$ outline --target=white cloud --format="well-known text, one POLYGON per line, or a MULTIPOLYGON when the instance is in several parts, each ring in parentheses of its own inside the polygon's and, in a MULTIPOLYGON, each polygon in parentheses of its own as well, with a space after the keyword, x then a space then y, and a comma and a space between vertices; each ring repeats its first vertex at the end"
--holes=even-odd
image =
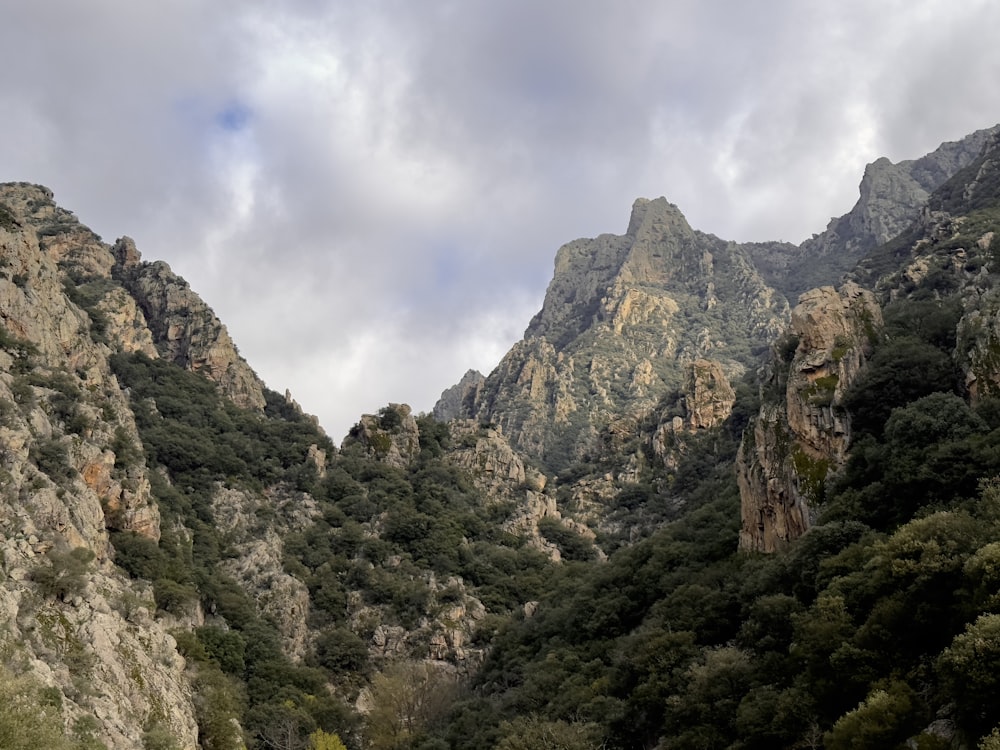
POLYGON ((750 3, 668 0, 427 3, 193 0, 150 6, 113 0, 47 0, 8 8, 0 32, 0 62, 13 73, 0 82, 6 146, 0 153, 0 179, 37 180, 107 239, 132 234, 146 257, 166 259, 217 311, 252 364, 278 391, 286 388, 338 438, 360 414, 392 400, 424 409, 468 368, 489 369, 520 334, 541 301, 558 245, 577 237, 624 230, 633 198, 667 195, 696 227, 729 239, 802 239, 850 208, 866 161, 911 158, 997 120, 1000 52, 983 31, 1000 27, 1000 8, 984 0, 958 4, 936 0, 812 4, 784 0, 750 3))

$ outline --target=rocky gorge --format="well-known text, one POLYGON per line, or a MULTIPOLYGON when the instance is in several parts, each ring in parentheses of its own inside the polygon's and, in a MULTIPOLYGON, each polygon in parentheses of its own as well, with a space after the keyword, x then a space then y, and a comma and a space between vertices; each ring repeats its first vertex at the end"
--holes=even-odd
MULTIPOLYGON (((487 376, 470 370, 426 415, 396 402, 360 419, 338 446, 289 395, 270 390, 254 372, 210 307, 162 261, 147 262, 127 236, 106 244, 37 184, 0 184, 0 642, 14 697, 73 747, 162 750, 185 748, 412 748, 521 747, 541 730, 580 740, 571 747, 803 747, 810 735, 842 748, 881 707, 892 704, 892 740, 922 747, 974 747, 995 725, 962 683, 967 640, 994 646, 994 452, 1000 366, 994 235, 1000 228, 996 127, 898 165, 879 159, 865 170, 856 207, 803 244, 730 242, 696 230, 666 198, 636 200, 624 234, 575 240, 560 247, 542 306, 519 341, 487 376), (928 619, 915 603, 931 589, 966 599, 938 601, 938 629, 882 669, 879 640, 906 617, 928 619), (703 713, 709 705, 727 706, 724 718, 703 713), (828 682, 834 668, 848 675, 840 686, 828 682)), ((993 683, 972 675, 986 697, 993 683)))

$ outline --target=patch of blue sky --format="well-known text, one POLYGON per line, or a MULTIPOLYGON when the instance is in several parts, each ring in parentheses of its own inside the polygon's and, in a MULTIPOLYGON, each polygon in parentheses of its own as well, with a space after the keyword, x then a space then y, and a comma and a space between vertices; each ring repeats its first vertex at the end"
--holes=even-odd
POLYGON ((218 126, 226 131, 235 133, 242 131, 248 127, 253 118, 253 112, 248 106, 238 101, 234 101, 229 103, 215 115, 215 121, 218 126))

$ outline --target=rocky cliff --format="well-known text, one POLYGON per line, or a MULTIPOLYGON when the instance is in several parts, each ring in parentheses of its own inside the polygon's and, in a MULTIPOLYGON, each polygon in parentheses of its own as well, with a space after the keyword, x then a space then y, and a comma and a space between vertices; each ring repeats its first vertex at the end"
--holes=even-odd
MULTIPOLYGON (((69 726, 96 719, 100 736, 114 749, 140 747, 145 729, 161 725, 187 747, 194 747, 197 735, 192 692, 173 638, 150 615, 155 608, 148 585, 133 585, 112 563, 108 529, 133 532, 155 542, 161 535, 161 515, 151 496, 147 467, 127 459, 142 450, 128 400, 108 365, 107 320, 91 302, 110 277, 111 251, 67 212, 55 207, 47 189, 21 184, 0 186, 3 220, 0 224, 0 391, 2 462, 0 473, 0 514, 3 584, 0 588, 0 621, 4 621, 3 647, 62 698, 63 718, 69 726), (70 273, 91 279, 78 288, 66 280, 70 273)), ((137 336, 139 350, 150 339, 137 336)))
POLYGON ((742 550, 774 552, 803 534, 810 527, 810 506, 822 501, 826 477, 844 467, 851 438, 850 418, 841 405, 848 388, 857 379, 882 329, 882 312, 873 293, 849 282, 839 289, 825 287, 804 293, 792 312, 790 330, 778 345, 770 378, 771 400, 766 401, 744 438, 736 461, 741 501, 741 526, 739 546, 742 550))
POLYGON ((917 219, 934 191, 960 171, 978 159, 985 144, 998 131, 995 127, 977 131, 957 141, 944 143, 934 151, 920 158, 894 163, 883 157, 866 166, 859 188, 859 199, 848 214, 831 219, 826 229, 797 246, 787 244, 763 243, 746 246, 767 282, 786 294, 791 303, 795 304, 799 295, 811 288, 838 283, 871 251, 895 238, 917 219))
MULTIPOLYGON (((399 403, 362 417, 339 451, 292 399, 267 390, 242 359, 211 309, 163 263, 145 263, 131 239, 105 244, 38 185, 0 185, 0 610, 5 671, 31 674, 68 731, 97 738, 112 750, 137 747, 203 747, 276 746, 280 732, 304 747, 311 731, 340 732, 359 747, 358 710, 375 712, 380 674, 401 660, 435 661, 442 673, 470 675, 480 668, 501 623, 523 617, 549 628, 543 597, 565 563, 601 563, 618 546, 633 546, 636 561, 650 552, 650 582, 663 581, 663 559, 680 571, 687 557, 729 554, 736 529, 718 511, 736 506, 733 459, 740 430, 750 420, 735 460, 743 550, 773 553, 807 532, 834 476, 851 458, 858 415, 850 414, 851 394, 901 341, 916 340, 922 361, 938 362, 940 374, 895 406, 912 405, 931 392, 930 409, 967 409, 958 430, 988 430, 1000 388, 1000 304, 993 270, 1000 219, 999 142, 991 135, 982 154, 970 160, 971 141, 948 145, 926 159, 895 165, 879 160, 868 169, 857 209, 800 252, 824 259, 838 248, 856 254, 916 217, 906 230, 870 254, 847 283, 805 291, 790 311, 782 293, 798 283, 789 245, 739 245, 693 230, 676 207, 661 199, 636 201, 626 233, 572 242, 560 249, 543 306, 520 341, 487 378, 471 371, 441 398, 433 419, 399 403), (698 521, 653 554, 688 509, 713 515, 720 535, 704 545, 698 521), (759 401, 747 384, 760 366, 763 374, 759 401)), ((889 442, 868 441, 872 461, 922 449, 894 426, 889 442)), ((700 602, 725 608, 713 587, 683 584, 700 602)), ((878 515, 876 486, 871 522, 891 523, 895 508, 878 515)), ((962 454, 983 462, 980 439, 962 454)))
POLYGON ((743 247, 693 230, 676 207, 662 199, 636 201, 626 234, 578 240, 562 247, 557 254, 554 275, 541 310, 527 327, 524 340, 513 347, 466 406, 464 416, 498 424, 514 446, 558 469, 584 456, 600 431, 615 418, 647 412, 665 391, 681 387, 686 365, 706 357, 717 360, 730 378, 753 363, 753 348, 762 347, 783 327, 787 314, 786 300, 763 282, 743 247))

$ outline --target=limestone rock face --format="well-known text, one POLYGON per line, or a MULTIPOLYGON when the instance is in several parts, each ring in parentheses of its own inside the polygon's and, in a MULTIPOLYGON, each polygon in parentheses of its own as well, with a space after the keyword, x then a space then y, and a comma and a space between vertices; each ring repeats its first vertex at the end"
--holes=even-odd
POLYGON ((1000 292, 992 289, 983 292, 976 300, 976 304, 964 314, 959 324, 958 333, 964 355, 960 363, 965 374, 965 380, 970 399, 974 402, 980 401, 983 397, 994 397, 1000 395, 1000 292))
POLYGON ((283 564, 283 539, 288 533, 305 530, 319 514, 318 504, 310 495, 274 489, 262 494, 230 489, 219 489, 213 498, 212 506, 215 517, 227 519, 228 540, 239 553, 236 557, 224 561, 221 567, 248 591, 258 592, 255 598, 258 610, 276 624, 282 636, 282 646, 287 655, 295 661, 301 660, 311 645, 307 620, 309 612, 309 591, 303 582, 285 572, 283 564), (259 515, 261 511, 265 512, 269 522, 262 522, 259 515))
POLYGON ((802 295, 800 303, 792 312, 792 332, 800 339, 789 371, 786 399, 789 426, 804 450, 814 457, 827 460, 838 468, 844 462, 850 437, 849 420, 835 408, 858 375, 871 351, 873 341, 882 327, 881 310, 873 293, 849 282, 839 290, 829 287, 813 290, 802 295))
POLYGON ((55 206, 48 189, 26 184, 0 184, 0 260, 0 561, 5 575, 0 590, 1 647, 62 696, 64 718, 71 723, 81 717, 95 717, 100 738, 113 750, 141 747, 144 725, 156 721, 186 747, 196 747, 197 735, 191 692, 174 639, 149 614, 155 607, 149 587, 125 580, 112 564, 108 529, 132 531, 157 541, 160 534, 160 514, 150 495, 150 483, 129 401, 111 371, 107 344, 117 323, 102 316, 100 302, 106 293, 122 293, 110 276, 114 260, 107 246, 68 212, 55 206), (93 553, 93 561, 84 567, 78 586, 57 596, 36 584, 41 572, 65 565, 71 550, 93 553))
POLYGON ((355 442, 361 444, 370 456, 396 468, 406 468, 419 454, 420 450, 418 426, 409 406, 405 404, 390 404, 377 415, 363 415, 358 423, 351 430, 346 442, 355 442))
POLYGON ((557 254, 554 274, 541 309, 528 326, 524 340, 515 345, 467 404, 463 416, 498 425, 515 448, 542 460, 555 470, 585 455, 601 428, 614 419, 647 412, 665 391, 683 386, 686 365, 706 357, 720 361, 726 371, 738 372, 751 362, 746 342, 762 345, 783 328, 788 310, 786 300, 763 282, 743 247, 693 230, 676 207, 661 199, 635 201, 626 234, 578 240, 563 246, 557 254))
POLYGON ((774 404, 762 408, 750 431, 744 435, 737 458, 737 479, 741 497, 741 526, 738 547, 743 550, 768 553, 778 551, 809 529, 809 511, 798 489, 797 479, 789 453, 790 438, 783 410, 774 404))
MULTIPOLYGON (((120 265, 115 271, 137 303, 147 321, 157 348, 162 356, 187 369, 203 374, 216 383, 224 394, 237 405, 249 409, 262 410, 265 404, 262 383, 239 354, 225 327, 210 308, 190 288, 186 281, 174 274, 166 263, 158 261, 133 265, 120 265)), ((128 246, 122 248, 120 240, 115 253, 127 263, 134 261, 128 246)))
POLYGON ((793 311, 789 342, 796 343, 787 371, 783 399, 777 403, 765 403, 751 428, 745 432, 736 463, 741 499, 740 549, 771 553, 801 535, 809 527, 809 502, 820 500, 826 476, 845 464, 850 437, 849 416, 837 408, 848 387, 855 381, 871 351, 871 346, 882 327, 882 313, 873 293, 849 282, 838 290, 828 286, 802 294, 800 303, 793 311))
POLYGON ((703 359, 699 359, 690 364, 685 384, 685 405, 688 415, 686 421, 687 426, 692 429, 703 429, 713 427, 725 421, 731 413, 736 397, 735 393, 719 362, 703 359))
POLYGON ((109 268, 107 254, 68 212, 56 211, 49 192, 35 185, 0 185, 0 198, 21 224, 13 229, 0 228, 0 255, 6 263, 0 273, 0 322, 10 342, 0 352, 0 395, 10 406, 3 417, 5 490, 30 496, 39 513, 22 516, 21 522, 34 533, 59 534, 71 545, 89 547, 101 560, 107 555, 107 527, 133 530, 155 539, 159 538, 159 514, 149 495, 149 483, 142 465, 128 471, 115 469, 115 453, 107 447, 140 444, 126 397, 109 368, 106 349, 95 338, 91 316, 67 298, 63 290, 64 271, 59 264, 70 258, 87 259, 79 263, 98 270, 109 268), (41 238, 35 224, 39 215, 65 223, 74 239, 58 244, 59 252, 50 254, 44 247, 59 236, 45 233, 41 238), (55 497, 57 484, 75 496, 55 497))
MULTIPOLYGON (((63 694, 63 713, 70 724, 85 716, 97 718, 104 743, 112 750, 129 750, 143 746, 143 727, 156 721, 185 747, 196 748, 198 735, 191 690, 184 674, 185 660, 178 655, 173 637, 148 614, 154 607, 151 590, 140 590, 108 573, 110 568, 103 566, 89 575, 79 594, 66 601, 51 598, 40 602, 24 583, 11 579, 0 590, 0 619, 6 624, 3 644, 13 659, 25 661, 32 676, 63 694)), ((14 574, 46 564, 46 554, 36 552, 25 536, 17 535, 0 542, 3 562, 14 574)))
POLYGON ((783 243, 760 243, 748 246, 766 281, 783 292, 794 305, 801 293, 815 287, 837 283, 870 251, 893 238, 918 219, 932 192, 961 170, 974 162, 998 128, 977 131, 956 142, 946 142, 933 152, 917 159, 894 163, 883 157, 867 166, 859 187, 859 199, 849 213, 831 220, 826 230, 796 246, 783 243))
POLYGON ((555 561, 560 561, 559 547, 545 539, 539 528, 539 521, 546 518, 558 521, 566 528, 593 542, 595 538, 593 531, 584 524, 563 516, 558 507, 554 496, 546 493, 547 477, 540 471, 526 464, 522 456, 515 451, 498 428, 484 427, 474 420, 454 420, 448 424, 452 447, 447 452, 447 460, 466 471, 487 502, 513 504, 513 511, 502 524, 502 528, 509 533, 525 538, 528 545, 546 553, 555 561))
POLYGON ((485 377, 479 371, 469 369, 457 384, 445 390, 441 395, 432 412, 435 419, 444 422, 458 418, 469 410, 469 405, 474 403, 485 381, 485 377))
POLYGON ((525 466, 523 459, 510 445, 499 430, 491 427, 484 427, 474 420, 454 420, 448 424, 450 436, 453 447, 448 454, 449 461, 467 471, 478 488, 482 490, 491 501, 510 500, 520 490, 528 489, 541 492, 545 487, 546 479, 540 472, 525 466))

